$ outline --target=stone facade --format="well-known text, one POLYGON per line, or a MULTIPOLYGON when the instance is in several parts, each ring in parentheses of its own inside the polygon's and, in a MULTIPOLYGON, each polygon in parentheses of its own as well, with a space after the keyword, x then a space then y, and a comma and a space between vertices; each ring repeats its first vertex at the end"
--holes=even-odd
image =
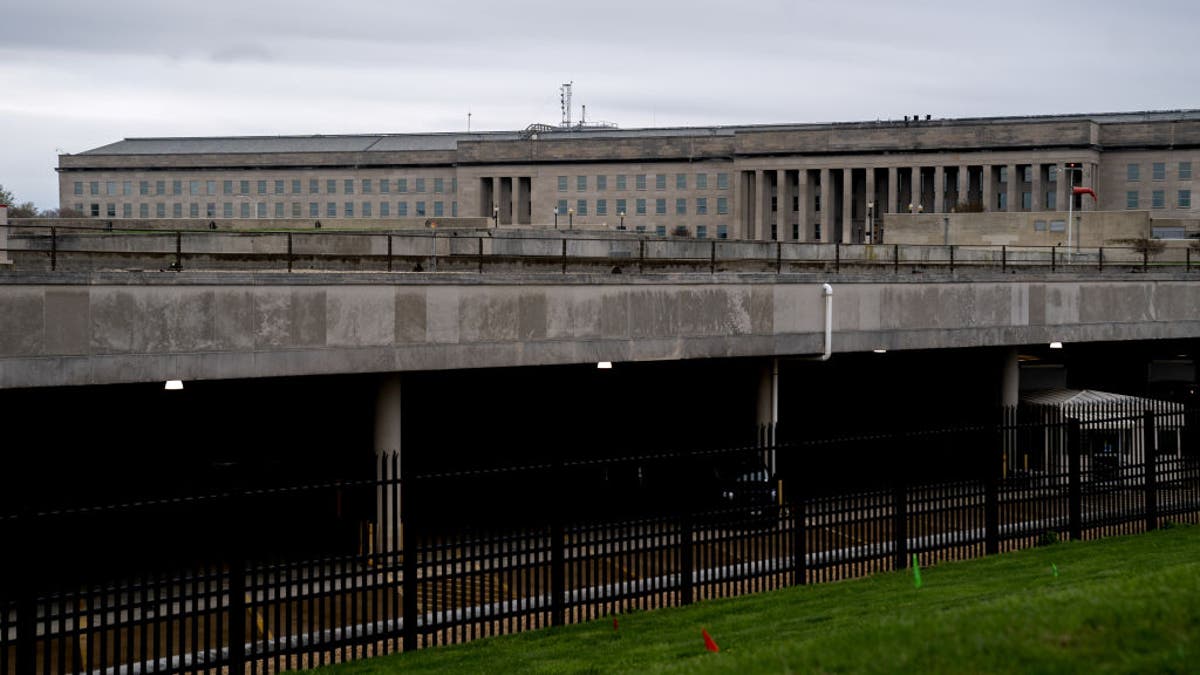
POLYGON ((1094 188, 1100 201, 1077 195, 1075 208, 1081 211, 1148 211, 1156 218, 1197 219, 1192 196, 1192 170, 1200 165, 1200 111, 1063 116, 639 130, 572 128, 520 132, 216 139, 131 139, 60 159, 60 206, 96 218, 318 219, 489 218, 499 227, 618 228, 664 235, 683 229, 692 237, 851 243, 879 241, 879 224, 895 214, 970 211, 1013 213, 1065 212, 1070 185, 1094 188))

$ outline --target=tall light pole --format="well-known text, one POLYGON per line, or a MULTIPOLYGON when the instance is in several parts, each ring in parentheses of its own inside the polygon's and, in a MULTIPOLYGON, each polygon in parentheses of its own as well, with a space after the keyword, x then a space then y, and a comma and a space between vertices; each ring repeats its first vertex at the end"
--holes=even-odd
POLYGON ((626 215, 626 211, 620 211, 619 214, 620 220, 620 224, 618 229, 623 231, 626 229, 624 224, 624 220, 626 215))
POLYGON ((867 201, 867 214, 866 243, 870 244, 874 243, 873 217, 874 201, 867 201))
POLYGON ((573 208, 568 208, 569 224, 569 229, 573 229, 573 216, 575 212, 573 208))
POLYGON ((1067 226, 1068 240, 1067 244, 1068 250, 1072 248, 1073 240, 1073 234, 1075 227, 1073 212, 1073 207, 1075 192, 1075 184, 1072 175, 1072 171, 1079 171, 1082 176, 1082 168, 1080 163, 1074 162, 1064 163, 1063 171, 1067 173, 1067 197, 1069 206, 1068 213, 1068 221, 1067 226))
POLYGON ((493 212, 494 228, 498 229, 498 223, 499 209, 497 205, 494 205, 493 212))
POLYGON ((557 231, 558 227, 558 220, 559 210, 557 206, 553 208, 554 220, 554 227, 557 231))

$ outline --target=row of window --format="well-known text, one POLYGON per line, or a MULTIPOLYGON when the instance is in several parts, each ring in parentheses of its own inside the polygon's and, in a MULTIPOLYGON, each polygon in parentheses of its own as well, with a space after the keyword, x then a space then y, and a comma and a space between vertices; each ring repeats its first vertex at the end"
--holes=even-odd
MULTIPOLYGON (((1177 191, 1176 207, 1179 209, 1191 209, 1191 189, 1182 189, 1177 191)), ((1166 195, 1164 190, 1155 190, 1151 192, 1151 209, 1162 209, 1166 208, 1166 195)), ((1127 191, 1126 204, 1126 209, 1136 209, 1140 208, 1140 195, 1138 191, 1127 191)))
MULTIPOLYGON (((221 203, 219 213, 217 203, 210 202, 206 204, 192 203, 186 204, 188 218, 228 218, 302 218, 307 213, 307 217, 348 218, 393 218, 393 202, 338 202, 330 201, 324 203, 308 202, 306 210, 301 202, 290 202, 290 209, 284 202, 275 202, 272 207, 266 202, 221 203)), ((427 211, 427 201, 413 201, 411 213, 407 201, 396 202, 394 217, 446 216, 446 201, 431 201, 432 212, 427 211)), ((154 218, 183 218, 185 205, 179 202, 170 205, 170 217, 167 203, 154 204, 154 218)), ((151 218, 151 204, 137 204, 137 218, 151 218)), ((121 205, 121 218, 134 218, 134 204, 125 203, 121 205)), ((104 205, 103 216, 117 218, 117 204, 108 203, 104 205)), ((90 203, 87 213, 94 217, 101 217, 101 203, 90 203)), ((450 217, 458 217, 457 202, 450 202, 450 217)), ((84 204, 77 203, 74 210, 84 214, 84 204)))
MULTIPOLYGON (((1152 180, 1159 181, 1166 180, 1166 162, 1153 162, 1151 165, 1151 174, 1152 180)), ((1177 180, 1192 180, 1192 162, 1188 161, 1178 162, 1177 175, 1177 180)), ((1141 172, 1140 164, 1135 163, 1127 164, 1127 181, 1139 181, 1141 172)))
MULTIPOLYGON (((410 192, 425 193, 427 188, 427 178, 414 178, 410 184, 409 178, 389 179, 314 179, 307 179, 307 194, 346 194, 382 194, 410 192)), ((302 194, 303 179, 275 180, 186 180, 187 195, 302 194)), ((137 182, 137 194, 145 196, 152 195, 184 195, 185 180, 142 180, 137 182)), ((87 195, 132 196, 134 192, 134 181, 87 181, 87 195)), ((432 193, 445 193, 447 180, 441 178, 432 178, 432 193)), ((75 181, 72 186, 75 195, 85 195, 85 182, 75 181)), ((449 182, 451 193, 457 192, 457 178, 451 178, 449 182)))
MULTIPOLYGON (((675 176, 675 189, 682 190, 689 189, 689 174, 678 172, 675 176)), ((694 175, 695 189, 701 190, 709 188, 708 173, 698 173, 694 175)), ((592 177, 581 175, 575 177, 576 191, 585 192, 589 190, 589 182, 592 177)), ((600 175, 594 177, 595 191, 604 191, 608 190, 608 175, 600 175)), ((667 189, 668 174, 654 174, 655 189, 661 191, 667 189)), ((634 176, 636 190, 641 191, 647 190, 648 174, 638 174, 634 176)), ((716 181, 717 189, 725 190, 729 189, 729 173, 718 173, 716 181)), ((615 178, 615 191, 628 191, 627 176, 619 173, 615 178)), ((570 182, 568 176, 557 176, 557 185, 559 193, 568 191, 570 182)))
MULTIPOLYGON (((627 209, 628 199, 614 199, 615 209, 612 214, 617 216, 632 215, 648 215, 648 200, 643 198, 633 199, 635 208, 632 214, 627 209)), ((589 200, 583 199, 576 200, 573 207, 566 198, 557 201, 556 215, 589 215, 589 200)), ((694 215, 709 215, 709 197, 694 198, 694 215)), ((674 215, 688 215, 688 198, 676 198, 674 206, 674 215)), ((595 216, 609 216, 608 199, 596 199, 595 204, 595 216)), ((664 198, 654 199, 654 215, 664 215, 668 213, 668 200, 664 198)), ((728 197, 716 197, 716 215, 728 215, 728 197)))
MULTIPOLYGON (((637 225, 634 230, 639 233, 645 233, 650 231, 651 226, 657 236, 665 237, 668 233, 668 225, 659 224, 654 226, 641 225, 637 225)), ((705 239, 709 237, 709 226, 701 224, 695 226, 695 237, 699 239, 705 239)), ((686 224, 674 226, 669 230, 674 234, 686 236, 691 236, 691 231, 686 224)), ((720 239, 728 239, 728 225, 724 224, 718 224, 715 230, 715 238, 720 239)))

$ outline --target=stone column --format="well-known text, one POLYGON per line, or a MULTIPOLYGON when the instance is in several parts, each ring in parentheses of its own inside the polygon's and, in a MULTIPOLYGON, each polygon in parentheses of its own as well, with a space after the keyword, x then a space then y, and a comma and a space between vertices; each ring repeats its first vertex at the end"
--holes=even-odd
POLYGON ((798 203, 797 218, 799 225, 800 235, 800 239, 806 241, 811 239, 809 215, 809 206, 810 202, 808 176, 808 170, 803 168, 798 171, 797 197, 798 203))
POLYGON ((833 198, 832 181, 832 169, 822 168, 820 172, 820 192, 821 209, 820 214, 821 240, 827 242, 834 241, 832 232, 833 214, 832 202, 833 198))
POLYGON ((887 199, 886 212, 890 214, 894 214, 898 212, 898 172, 897 167, 892 166, 887 168, 887 199))
POLYGON ((1007 212, 1021 212, 1021 198, 1019 186, 1022 184, 1021 178, 1018 171, 1019 167, 1015 164, 1010 164, 1007 166, 1008 176, 1008 181, 1006 186, 1007 196, 1007 212))
MULTIPOLYGON (((501 189, 502 181, 500 177, 496 176, 491 178, 492 184, 492 203, 488 210, 486 217, 493 218, 493 214, 495 214, 497 209, 501 208, 502 199, 501 194, 501 189)), ((500 217, 494 217, 494 225, 499 226, 503 219, 500 217)), ((559 214, 564 216, 567 214, 559 214)))
POLYGON ((777 180, 777 213, 776 218, 778 237, 780 241, 792 239, 791 230, 792 216, 791 201, 788 177, 788 171, 784 169, 776 170, 777 180))
POLYGON ((731 212, 735 217, 733 238, 749 239, 747 230, 748 224, 746 209, 745 173, 741 171, 733 171, 733 190, 731 212))
POLYGON ((852 243, 853 223, 852 217, 854 196, 853 187, 853 170, 849 168, 843 168, 842 223, 842 235, 841 239, 842 243, 852 243))
POLYGON ((986 164, 982 165, 981 183, 981 187, 983 206, 983 212, 991 212, 995 210, 993 176, 993 166, 986 164))
POLYGON ((767 183, 765 170, 755 170, 755 208, 754 233, 750 239, 763 240, 767 239, 770 217, 769 189, 767 183))
POLYGON ((12 264, 12 260, 8 253, 9 230, 8 225, 8 205, 0 204, 0 265, 12 264))
POLYGON ((1056 198, 1055 211, 1067 211, 1069 207, 1067 200, 1071 198, 1067 174, 1062 163, 1056 164, 1056 198))
POLYGON ((399 477, 401 442, 401 376, 397 373, 385 374, 379 384, 376 401, 374 443, 375 447, 377 480, 384 481, 377 489, 377 509, 374 540, 378 551, 396 551, 402 546, 399 477))
POLYGON ((763 460, 769 474, 774 475, 776 468, 775 447, 777 425, 779 420, 778 409, 778 358, 764 359, 760 372, 757 401, 757 415, 758 429, 757 446, 764 449, 763 460))
POLYGON ((944 167, 940 166, 935 166, 934 175, 934 212, 941 213, 946 211, 945 204, 945 195, 944 188, 945 178, 944 167))
POLYGON ((519 176, 515 176, 511 178, 512 184, 512 195, 511 222, 515 225, 521 224, 521 207, 524 196, 522 190, 521 180, 519 176))
POLYGON ((881 206, 876 198, 876 180, 874 167, 867 167, 866 172, 865 189, 866 193, 865 198, 865 203, 874 203, 874 207, 872 213, 877 215, 881 206))
POLYGON ((1044 167, 1039 163, 1034 163, 1031 168, 1032 176, 1031 191, 1032 195, 1031 210, 1037 212, 1041 212, 1044 208, 1043 184, 1042 175, 1044 167))
MULTIPOLYGON (((1087 187, 1095 189, 1094 181, 1095 169, 1095 165, 1090 162, 1083 162, 1082 167, 1082 187, 1087 187)), ((1083 195, 1080 200, 1080 211, 1094 211, 1097 207, 1097 201, 1087 195, 1083 195)))
POLYGON ((957 200, 956 206, 959 204, 968 204, 970 199, 970 182, 969 165, 958 166, 958 177, 957 200))

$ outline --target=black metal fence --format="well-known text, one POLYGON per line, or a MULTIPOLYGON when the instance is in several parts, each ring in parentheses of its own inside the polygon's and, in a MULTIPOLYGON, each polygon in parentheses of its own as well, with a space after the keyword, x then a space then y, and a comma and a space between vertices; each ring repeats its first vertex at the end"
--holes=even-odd
POLYGON ((233 231, 221 229, 146 229, 110 223, 106 225, 51 225, 32 223, 13 225, 7 248, 0 251, 12 258, 18 270, 144 270, 389 271, 501 273, 518 271, 589 272, 784 272, 869 270, 895 273, 921 270, 954 272, 974 270, 1102 273, 1106 271, 1192 271, 1198 262, 1192 245, 1168 246, 1160 240, 1136 240, 1121 245, 1099 246, 851 244, 790 241, 747 241, 617 233, 559 236, 551 232, 536 235, 473 230, 439 232, 435 227, 424 231, 334 230, 308 229, 233 231))
POLYGON ((990 425, 729 449, 581 458, 566 453, 542 463, 403 475, 398 453, 380 454, 373 475, 354 481, 232 490, 210 495, 83 508, 33 508, 0 517, 0 539, 6 547, 0 584, 0 675, 79 673, 273 672, 593 619, 634 609, 650 609, 905 568, 914 555, 924 564, 976 557, 1058 539, 1084 539, 1153 529, 1170 520, 1195 521, 1200 513, 1200 457, 1197 452, 1197 414, 1176 404, 1140 401, 1119 406, 1048 406, 1006 410, 990 425), (828 480, 838 459, 862 480, 828 480), (309 530, 297 536, 297 516, 309 530))

